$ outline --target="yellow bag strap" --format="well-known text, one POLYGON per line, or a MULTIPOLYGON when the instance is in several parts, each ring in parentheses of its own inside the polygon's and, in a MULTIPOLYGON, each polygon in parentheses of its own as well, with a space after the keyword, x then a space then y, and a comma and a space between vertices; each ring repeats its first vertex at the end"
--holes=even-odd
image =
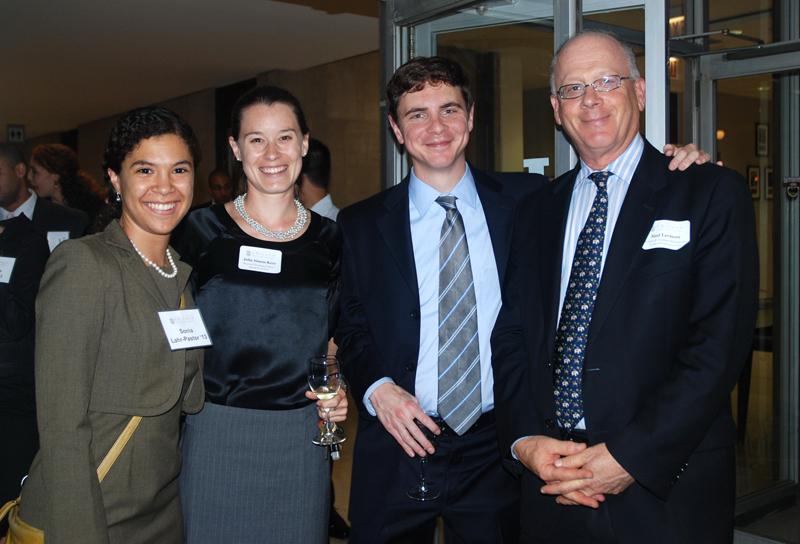
MULTIPOLYGON (((142 416, 132 416, 129 422, 118 437, 103 460, 97 468, 98 482, 102 482, 109 471, 138 427, 142 419, 142 416)), ((182 293, 180 297, 179 308, 185 309, 185 301, 184 296, 182 293)))
MULTIPOLYGON (((142 416, 133 416, 116 440, 97 469, 98 480, 102 482, 110 469, 113 465, 136 430, 142 420, 142 416)), ((185 309, 185 301, 184 296, 182 293, 180 297, 179 308, 185 309)))
POLYGON ((141 422, 142 416, 133 416, 116 440, 98 467, 97 472, 99 482, 102 482, 106 475, 117 459, 141 422))
POLYGON ((6 516, 19 502, 19 497, 15 498, 17 499, 10 500, 0 507, 0 520, 3 520, 6 516))

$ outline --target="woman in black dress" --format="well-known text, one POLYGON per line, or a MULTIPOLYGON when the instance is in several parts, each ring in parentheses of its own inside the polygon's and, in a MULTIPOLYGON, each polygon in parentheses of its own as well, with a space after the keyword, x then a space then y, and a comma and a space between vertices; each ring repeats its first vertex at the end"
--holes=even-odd
POLYGON ((234 107, 230 145, 247 178, 247 193, 231 202, 197 210, 189 216, 180 244, 184 258, 194 266, 193 289, 214 345, 207 350, 205 366, 206 405, 202 412, 186 419, 183 451, 185 463, 181 483, 188 542, 324 542, 327 538, 329 478, 325 451, 311 443, 323 407, 330 408, 332 421, 343 421, 347 405, 344 391, 330 401, 314 403, 307 384, 308 359, 326 353, 337 311, 340 240, 337 224, 305 209, 294 197, 294 188, 308 144, 308 127, 297 99, 285 90, 273 87, 259 87, 245 94, 234 107))

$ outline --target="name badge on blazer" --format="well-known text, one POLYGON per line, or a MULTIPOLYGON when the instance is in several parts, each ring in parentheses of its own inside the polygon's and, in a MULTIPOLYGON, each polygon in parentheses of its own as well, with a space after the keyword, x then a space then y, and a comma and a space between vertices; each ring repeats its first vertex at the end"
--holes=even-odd
POLYGON ((47 238, 50 251, 51 252, 61 243, 69 239, 69 231, 47 231, 47 238))
POLYGON ((167 311, 158 312, 159 318, 172 351, 191 348, 212 346, 212 342, 202 319, 199 309, 194 309, 167 311))
POLYGON ((11 257, 0 257, 0 283, 8 284, 9 283, 16 259, 11 257))
POLYGON ((659 248, 674 250, 678 250, 690 242, 690 221, 656 220, 653 225, 642 247, 643 250, 647 250, 659 248))
POLYGON ((277 250, 270 249, 251 246, 240 246, 238 267, 243 270, 274 274, 280 273, 282 262, 282 252, 277 250))

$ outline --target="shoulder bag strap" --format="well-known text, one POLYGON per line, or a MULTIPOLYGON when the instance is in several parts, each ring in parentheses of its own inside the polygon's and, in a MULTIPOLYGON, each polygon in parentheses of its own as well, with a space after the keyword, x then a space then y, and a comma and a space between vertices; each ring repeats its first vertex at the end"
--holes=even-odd
POLYGON ((97 469, 98 479, 101 483, 117 459, 136 430, 140 423, 142 418, 141 416, 133 416, 116 440, 97 469))

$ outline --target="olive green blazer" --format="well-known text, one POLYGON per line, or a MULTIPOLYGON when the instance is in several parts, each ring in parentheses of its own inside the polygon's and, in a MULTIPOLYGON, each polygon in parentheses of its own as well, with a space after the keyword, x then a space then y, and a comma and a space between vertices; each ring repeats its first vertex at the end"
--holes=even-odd
POLYGON ((180 411, 195 412, 201 408, 204 396, 201 365, 202 349, 171 351, 156 312, 177 309, 182 291, 187 308, 195 307, 186 286, 191 268, 179 261, 177 283, 168 284, 175 293, 169 300, 156 282, 163 281, 148 270, 115 220, 103 233, 61 243, 49 259, 36 304, 36 393, 40 448, 22 492, 21 519, 45 531, 45 540, 52 543, 179 542, 183 539, 177 479, 180 470, 179 431, 180 411), (96 468, 133 414, 145 418, 102 484, 97 483, 96 468))

